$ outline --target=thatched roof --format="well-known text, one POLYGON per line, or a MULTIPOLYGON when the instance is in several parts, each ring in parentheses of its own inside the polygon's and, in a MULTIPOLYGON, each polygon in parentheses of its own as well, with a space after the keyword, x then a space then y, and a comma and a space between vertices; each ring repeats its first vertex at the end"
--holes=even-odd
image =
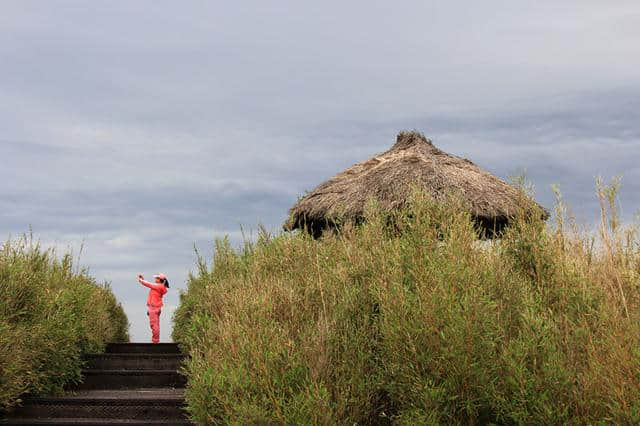
MULTIPOLYGON (((435 147, 431 141, 418 132, 401 132, 391 149, 380 155, 351 167, 322 184, 299 200, 291 209, 289 219, 284 226, 285 230, 305 229, 317 236, 326 228, 346 220, 361 221, 367 202, 372 198, 377 200, 383 208, 391 210, 403 207, 415 186, 422 188, 436 200, 441 200, 454 192, 458 193, 469 206, 475 221, 490 233, 495 229, 502 229, 516 213, 522 211, 523 197, 520 191, 480 168, 468 160, 448 154, 435 147)), ((532 200, 526 200, 526 208, 531 213, 547 215, 545 211, 532 200)))

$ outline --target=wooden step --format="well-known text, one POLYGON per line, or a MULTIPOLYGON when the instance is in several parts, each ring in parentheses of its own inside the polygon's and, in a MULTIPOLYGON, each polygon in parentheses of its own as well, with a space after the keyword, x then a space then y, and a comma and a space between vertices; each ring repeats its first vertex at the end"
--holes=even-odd
POLYGON ((159 425, 174 426, 193 425, 189 420, 140 420, 118 419, 105 419, 83 418, 58 418, 56 419, 10 419, 0 420, 0 425, 13 425, 17 426, 28 425, 51 425, 68 426, 79 425, 92 426, 115 425, 159 425))
POLYGON ((109 343, 106 348, 106 353, 138 353, 157 354, 161 353, 168 354, 180 354, 181 352, 179 346, 175 343, 160 343, 156 344, 148 343, 109 343))
POLYGON ((86 365, 86 369, 107 370, 178 370, 183 362, 184 358, 183 354, 163 353, 106 353, 102 354, 89 355, 85 357, 86 365))
POLYGON ((110 419, 184 421, 188 419, 184 410, 184 391, 169 388, 165 389, 152 389, 93 391, 84 391, 71 393, 59 397, 29 398, 12 420, 67 419, 75 418, 86 419, 110 419))
POLYGON ((187 379, 177 371, 173 370, 96 370, 90 369, 82 371, 84 381, 76 387, 80 390, 100 390, 111 389, 115 390, 126 389, 149 388, 157 387, 162 388, 184 388, 187 379))

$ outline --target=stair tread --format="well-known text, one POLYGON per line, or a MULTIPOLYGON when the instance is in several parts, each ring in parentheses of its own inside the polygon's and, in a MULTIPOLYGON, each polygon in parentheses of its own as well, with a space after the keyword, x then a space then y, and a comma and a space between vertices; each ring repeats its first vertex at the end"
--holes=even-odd
POLYGON ((63 395, 54 397, 40 397, 30 398, 25 401, 27 403, 34 403, 49 401, 53 402, 58 401, 62 402, 66 401, 83 400, 118 400, 122 399, 133 400, 165 400, 184 399, 184 388, 143 388, 141 389, 105 390, 85 390, 68 392, 63 395))
POLYGON ((116 345, 107 345, 105 352, 110 354, 113 353, 144 353, 177 354, 181 353, 179 346, 175 344, 120 344, 116 345))
POLYGON ((188 425, 192 423, 187 420, 140 420, 120 419, 114 418, 110 419, 80 418, 26 418, 20 419, 0 420, 0 424, 15 425, 54 425, 58 424, 62 425, 73 424, 100 425, 122 424, 145 425, 188 425))
POLYGON ((178 345, 177 343, 171 342, 162 342, 158 343, 144 342, 123 342, 119 343, 110 343, 106 346, 145 346, 168 347, 177 347, 178 345))
POLYGON ((172 369, 86 369, 82 370, 82 374, 133 374, 131 375, 140 374, 179 374, 178 370, 172 369))
POLYGON ((92 354, 88 354, 84 357, 111 357, 115 358, 124 357, 143 357, 166 358, 183 358, 186 356, 181 353, 152 353, 130 352, 131 353, 123 352, 110 353, 104 352, 106 353, 92 354))

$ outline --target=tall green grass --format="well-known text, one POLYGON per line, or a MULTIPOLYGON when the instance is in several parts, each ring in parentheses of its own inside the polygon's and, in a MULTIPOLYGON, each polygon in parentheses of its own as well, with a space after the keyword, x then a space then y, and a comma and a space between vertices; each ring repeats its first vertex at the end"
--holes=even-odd
POLYGON ((372 205, 365 224, 314 240, 303 234, 271 236, 263 232, 257 241, 234 251, 226 239, 216 241, 214 259, 210 267, 201 258, 175 315, 174 338, 189 351, 187 401, 192 418, 199 424, 545 424, 640 423, 640 253, 635 228, 623 228, 613 208, 616 188, 601 187, 602 225, 598 236, 583 231, 564 219, 565 208, 559 197, 557 223, 552 227, 539 220, 517 220, 498 242, 478 242, 469 214, 458 201, 437 205, 417 193, 409 207, 391 220, 372 205))
POLYGON ((9 241, 0 246, 0 411, 10 409, 20 402, 21 394, 47 394, 61 391, 66 384, 79 380, 82 363, 81 354, 102 351, 106 343, 112 341, 128 341, 128 322, 123 310, 107 285, 100 285, 83 270, 74 268, 71 255, 67 254, 58 260, 53 251, 44 249, 30 237, 9 241))

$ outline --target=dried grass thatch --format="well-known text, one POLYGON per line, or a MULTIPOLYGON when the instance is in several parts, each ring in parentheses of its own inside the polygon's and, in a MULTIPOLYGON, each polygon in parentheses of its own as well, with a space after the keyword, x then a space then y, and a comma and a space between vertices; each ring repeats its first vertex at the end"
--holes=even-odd
POLYGON ((401 208, 405 205, 414 187, 421 188, 435 200, 442 200, 454 193, 458 193, 469 207, 476 222, 486 235, 491 236, 508 224, 509 220, 524 209, 525 213, 547 215, 546 211, 535 202, 523 196, 522 192, 480 168, 468 160, 448 154, 435 147, 430 140, 420 133, 414 131, 398 133, 396 142, 390 150, 367 161, 355 165, 332 178, 301 198, 291 209, 289 219, 284 226, 285 230, 305 229, 315 236, 319 236, 324 229, 332 228, 345 221, 361 222, 367 202, 371 199, 377 200, 384 209, 393 210, 401 208))

